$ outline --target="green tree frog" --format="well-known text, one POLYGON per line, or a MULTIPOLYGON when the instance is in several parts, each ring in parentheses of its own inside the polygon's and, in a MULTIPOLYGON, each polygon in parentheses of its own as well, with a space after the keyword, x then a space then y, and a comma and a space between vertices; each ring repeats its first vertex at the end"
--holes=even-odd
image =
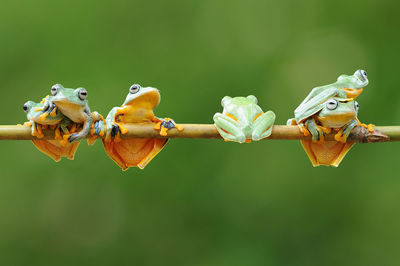
POLYGON ((270 136, 275 119, 275 114, 271 111, 266 112, 264 113, 257 103, 258 103, 257 98, 252 95, 245 97, 233 97, 226 96, 222 99, 221 104, 223 108, 223 113, 216 113, 213 118, 216 128, 225 141, 232 141, 241 143, 259 140, 270 136))
POLYGON ((114 107, 109 113, 106 119, 106 137, 103 141, 104 147, 106 152, 114 162, 124 170, 126 170, 130 167, 138 167, 142 169, 159 153, 166 144, 168 140, 167 138, 162 139, 154 138, 125 138, 121 139, 121 135, 125 135, 128 131, 124 124, 137 123, 154 123, 154 129, 159 131, 161 136, 167 136, 167 130, 173 128, 182 131, 184 126, 177 125, 173 120, 168 118, 163 119, 155 117, 153 109, 160 103, 160 93, 156 88, 148 87, 142 87, 137 84, 133 84, 130 88, 125 101, 121 107, 114 107))
MULTIPOLYGON (((360 95, 364 87, 368 85, 368 80, 366 71, 362 70, 358 70, 352 75, 340 75, 335 83, 314 88, 311 92, 294 111, 295 117, 294 119, 289 119, 287 123, 289 125, 297 124, 304 135, 310 134, 304 125, 306 119, 323 109, 327 100, 335 97, 345 99, 349 98, 354 99, 360 95)), ((373 125, 367 125, 359 123, 359 124, 368 128, 372 132, 373 125)))
POLYGON ((359 104, 355 101, 351 99, 346 99, 335 97, 327 100, 321 110, 315 114, 307 118, 305 123, 312 136, 312 140, 301 140, 302 145, 313 165, 313 166, 324 165, 331 165, 337 167, 354 143, 347 142, 347 139, 352 129, 358 125, 357 114, 358 114, 359 104), (338 131, 335 135, 335 141, 325 141, 323 136, 333 130, 338 131))
POLYGON ((57 84, 51 87, 51 96, 48 103, 47 114, 43 115, 42 120, 48 113, 54 112, 54 108, 56 108, 65 116, 78 125, 82 125, 82 129, 77 133, 75 133, 69 136, 64 134, 64 137, 70 142, 77 142, 84 138, 88 136, 92 127, 94 120, 88 104, 87 98, 88 92, 83 88, 79 88, 75 89, 65 88, 59 84, 57 84))
POLYGON ((55 112, 54 114, 43 119, 44 110, 45 110, 44 103, 48 100, 47 96, 41 103, 37 103, 30 101, 24 104, 23 109, 25 112, 29 121, 24 125, 32 127, 32 136, 39 138, 32 140, 33 144, 42 152, 58 162, 62 157, 66 157, 71 160, 73 160, 76 151, 79 145, 79 142, 74 143, 70 143, 67 141, 62 140, 62 134, 69 135, 71 130, 73 133, 76 127, 71 121, 60 112, 55 112), (49 127, 55 130, 55 140, 40 140, 44 137, 43 130, 49 127))

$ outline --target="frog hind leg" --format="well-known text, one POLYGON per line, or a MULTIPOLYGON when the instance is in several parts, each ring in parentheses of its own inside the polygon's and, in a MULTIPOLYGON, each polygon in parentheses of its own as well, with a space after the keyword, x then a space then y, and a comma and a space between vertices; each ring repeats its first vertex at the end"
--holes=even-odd
POLYGON ((104 147, 106 152, 110 157, 121 169, 125 171, 130 167, 138 167, 142 169, 161 151, 168 141, 168 139, 156 139, 134 138, 130 138, 128 139, 123 139, 117 142, 113 139, 110 141, 103 141, 104 147))
POLYGON ((252 134, 252 140, 257 141, 270 136, 272 132, 273 125, 275 120, 275 114, 271 111, 269 111, 262 114, 255 119, 252 134))
POLYGON ((338 167, 341 162, 347 153, 351 148, 355 143, 349 142, 344 143, 333 141, 327 141, 321 144, 320 143, 316 143, 310 140, 301 140, 301 143, 309 158, 311 162, 314 167, 322 165, 338 167))
POLYGON ((225 141, 232 141, 236 142, 243 143, 246 141, 246 137, 240 127, 240 124, 232 118, 220 113, 216 113, 213 118, 216 127, 221 136, 223 137, 225 141))

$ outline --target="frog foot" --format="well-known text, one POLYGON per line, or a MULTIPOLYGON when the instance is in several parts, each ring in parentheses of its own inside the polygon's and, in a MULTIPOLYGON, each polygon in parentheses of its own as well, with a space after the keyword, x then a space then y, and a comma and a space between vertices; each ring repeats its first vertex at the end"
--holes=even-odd
POLYGON ((170 129, 175 128, 180 132, 184 130, 184 127, 181 125, 177 125, 173 120, 169 118, 164 118, 166 119, 161 119, 161 121, 158 121, 156 125, 154 127, 155 130, 159 130, 161 136, 167 136, 168 133, 166 132, 170 129))
POLYGON ((55 140, 62 140, 63 138, 61 135, 60 129, 57 127, 54 131, 55 136, 55 140))
POLYGON ((343 129, 340 129, 336 135, 335 133, 334 139, 339 142, 345 143, 347 142, 347 138, 343 133, 343 129))
POLYGON ((50 113, 51 118, 52 117, 55 117, 57 114, 57 108, 56 107, 54 108, 53 109, 50 113))
POLYGON ((39 116, 39 118, 41 121, 45 121, 47 118, 49 114, 48 112, 44 112, 43 114, 39 116))
POLYGON ((308 136, 310 135, 310 131, 308 130, 306 125, 303 123, 299 123, 298 126, 301 132, 304 136, 308 136))
POLYGON ((121 140, 121 132, 120 125, 114 122, 113 121, 111 126, 107 125, 107 132, 105 140, 107 142, 111 141, 113 138, 115 142, 120 142, 121 140))
POLYGON ((43 104, 47 101, 46 100, 51 96, 49 95, 48 95, 42 99, 40 103, 43 104))
POLYGON ((369 125, 359 122, 358 125, 359 126, 365 127, 370 133, 374 132, 374 129, 372 129, 376 126, 373 124, 367 124, 369 125))
POLYGON ((60 145, 64 147, 68 146, 70 142, 69 143, 69 139, 71 135, 70 134, 67 134, 63 135, 61 142, 60 140, 60 145))
POLYGON ((38 138, 43 138, 44 136, 41 125, 37 125, 36 136, 38 138))
POLYGON ((30 121, 26 122, 25 121, 24 126, 32 127, 32 122, 30 121))
POLYGON ((95 135, 102 136, 100 137, 104 136, 105 132, 103 128, 104 128, 104 125, 106 125, 106 121, 102 115, 97 112, 94 112, 91 114, 93 118, 93 122, 91 126, 91 132, 90 132, 92 136, 95 135))

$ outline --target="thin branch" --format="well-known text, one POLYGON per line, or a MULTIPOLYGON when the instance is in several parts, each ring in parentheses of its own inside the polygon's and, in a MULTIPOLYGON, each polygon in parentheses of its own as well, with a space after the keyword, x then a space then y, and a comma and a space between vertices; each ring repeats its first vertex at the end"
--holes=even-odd
MULTIPOLYGON (((382 127, 375 127, 375 131, 371 133, 364 127, 357 127, 353 129, 349 137, 349 141, 363 143, 385 142, 392 141, 400 141, 400 126, 386 126, 382 127)), ((175 129, 168 130, 168 138, 194 138, 217 139, 221 137, 213 124, 181 124, 184 126, 184 130, 179 132, 175 129)), ((26 126, 3 125, 5 126, 0 126, 0 140, 29 140, 35 138, 31 136, 31 128, 26 126)), ((124 138, 163 138, 157 131, 153 129, 154 124, 133 124, 127 125, 128 133, 122 137, 124 138)), ((310 136, 305 137, 299 130, 297 126, 292 126, 275 125, 271 135, 268 139, 294 140, 297 139, 310 139, 310 136)), ((41 139, 54 139, 54 132, 51 130, 44 130, 45 137, 41 139)), ((334 140, 334 133, 326 136, 326 140, 334 140)))

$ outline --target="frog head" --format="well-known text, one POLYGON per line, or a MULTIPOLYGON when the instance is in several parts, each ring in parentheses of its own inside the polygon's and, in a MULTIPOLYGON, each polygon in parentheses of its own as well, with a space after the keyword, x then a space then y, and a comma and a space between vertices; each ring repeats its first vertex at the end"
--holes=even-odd
POLYGON ((321 123, 324 127, 333 128, 340 128, 347 124, 352 120, 356 119, 358 112, 359 106, 358 102, 352 100, 346 99, 336 98, 332 98, 325 102, 325 105, 322 110, 318 113, 317 118, 321 123))
POLYGON ((28 120, 32 120, 36 117, 39 117, 41 113, 40 111, 35 111, 36 107, 39 107, 38 104, 32 101, 28 101, 23 105, 23 109, 24 111, 27 115, 28 120))
POLYGON ((63 107, 72 108, 76 108, 78 109, 86 107, 88 103, 86 99, 87 97, 87 93, 86 89, 82 88, 73 89, 65 88, 60 84, 57 84, 51 87, 51 94, 52 96, 51 101, 61 108, 63 107))
POLYGON ((345 88, 355 89, 359 89, 364 87, 368 85, 368 83, 367 74, 365 70, 358 69, 353 75, 342 75, 338 77, 337 82, 339 84, 340 84, 345 88))
POLYGON ((27 116, 27 119, 41 124, 55 124, 62 120, 63 119, 63 115, 59 112, 57 112, 55 116, 46 116, 46 118, 45 119, 41 119, 41 115, 45 112, 44 108, 45 108, 43 103, 36 103, 32 101, 28 101, 23 105, 23 109, 27 116))
POLYGON ((129 92, 123 105, 137 105, 141 103, 146 103, 146 107, 150 109, 152 109, 158 105, 160 101, 160 94, 158 89, 151 87, 142 87, 138 84, 134 84, 130 87, 129 92))

